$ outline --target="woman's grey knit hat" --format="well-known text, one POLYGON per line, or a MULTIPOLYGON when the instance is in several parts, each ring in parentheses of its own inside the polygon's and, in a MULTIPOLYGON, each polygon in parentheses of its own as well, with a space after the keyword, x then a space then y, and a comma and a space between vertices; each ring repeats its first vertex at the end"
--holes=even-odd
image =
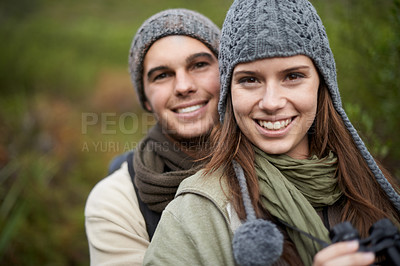
POLYGON ((143 108, 146 110, 145 104, 146 99, 143 86, 143 63, 145 55, 153 43, 164 37, 172 35, 182 35, 194 38, 202 42, 218 57, 218 49, 220 34, 220 30, 210 19, 199 13, 191 10, 183 9, 169 9, 160 12, 152 16, 145 21, 138 30, 132 42, 129 55, 129 67, 132 81, 137 93, 140 102, 143 108))
POLYGON ((220 46, 219 64, 220 68, 221 90, 218 108, 221 122, 224 118, 227 95, 230 90, 232 71, 237 64, 265 58, 278 57, 285 57, 297 55, 305 55, 311 58, 321 74, 329 90, 335 109, 340 115, 344 123, 369 167, 374 174, 376 179, 396 208, 400 212, 400 197, 384 176, 348 118, 343 108, 338 87, 335 62, 324 26, 315 9, 309 1, 305 0, 236 0, 229 9, 223 25, 220 46))

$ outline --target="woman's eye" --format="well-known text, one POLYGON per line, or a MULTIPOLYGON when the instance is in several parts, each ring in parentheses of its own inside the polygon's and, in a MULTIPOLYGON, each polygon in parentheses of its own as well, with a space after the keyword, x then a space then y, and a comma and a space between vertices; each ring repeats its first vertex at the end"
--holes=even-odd
POLYGON ((303 74, 299 73, 291 73, 287 75, 287 79, 290 81, 292 81, 296 80, 300 78, 303 78, 304 76, 303 74))
POLYGON ((257 81, 257 79, 253 77, 243 77, 245 78, 240 78, 238 81, 238 83, 242 84, 249 83, 256 83, 257 81))

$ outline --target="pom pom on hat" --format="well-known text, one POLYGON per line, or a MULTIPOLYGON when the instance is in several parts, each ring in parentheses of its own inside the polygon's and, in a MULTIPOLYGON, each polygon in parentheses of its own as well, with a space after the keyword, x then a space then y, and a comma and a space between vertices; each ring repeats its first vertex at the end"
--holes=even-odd
POLYGON ((244 223, 235 231, 233 241, 232 240, 234 258, 238 264, 242 266, 259 265, 270 265, 277 261, 281 255, 283 250, 283 236, 276 226, 268 220, 256 219, 256 215, 249 196, 247 185, 243 170, 239 163, 232 161, 232 164, 237 178, 239 182, 246 213, 247 221, 244 223))
POLYGON ((277 261, 281 255, 283 250, 283 236, 276 226, 276 225, 266 220, 257 219, 253 220, 247 221, 238 228, 235 232, 232 244, 234 257, 237 263, 242 266, 259 265, 270 265, 277 261))

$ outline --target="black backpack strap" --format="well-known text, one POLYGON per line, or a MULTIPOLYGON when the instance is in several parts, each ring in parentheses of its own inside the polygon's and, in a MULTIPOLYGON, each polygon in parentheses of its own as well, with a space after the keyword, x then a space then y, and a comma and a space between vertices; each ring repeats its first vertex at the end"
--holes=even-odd
POLYGON ((135 174, 133 164, 133 159, 134 153, 132 150, 127 156, 126 160, 128 164, 128 170, 135 190, 139 205, 139 207, 144 218, 145 219, 146 227, 150 240, 152 239, 154 233, 159 221, 161 217, 161 213, 153 212, 155 211, 150 210, 146 204, 140 199, 137 186, 135 184, 134 180, 135 174))
POLYGON ((115 156, 112 160, 109 165, 108 171, 108 175, 112 174, 114 172, 120 168, 123 162, 127 161, 127 156, 128 158, 129 154, 133 153, 133 149, 122 154, 115 156))

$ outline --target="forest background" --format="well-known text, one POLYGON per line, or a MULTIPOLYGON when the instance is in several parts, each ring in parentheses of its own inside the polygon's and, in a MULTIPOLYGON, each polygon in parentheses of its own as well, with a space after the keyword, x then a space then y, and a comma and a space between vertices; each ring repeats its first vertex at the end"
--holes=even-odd
MULTIPOLYGON (((0 265, 89 265, 89 257, 84 225, 84 205, 91 188, 106 175, 108 163, 112 157, 133 148, 154 122, 151 115, 142 112, 131 84, 127 64, 128 52, 133 37, 141 23, 151 15, 166 8, 183 7, 196 10, 211 18, 220 27, 232 0, 205 0, 201 1, 179 0, 95 0, 1 0, 0 5, 0 260, 0 265)), ((325 24, 337 64, 339 86, 346 111, 371 151, 396 177, 400 178, 400 0, 313 0, 314 4, 325 24)))

